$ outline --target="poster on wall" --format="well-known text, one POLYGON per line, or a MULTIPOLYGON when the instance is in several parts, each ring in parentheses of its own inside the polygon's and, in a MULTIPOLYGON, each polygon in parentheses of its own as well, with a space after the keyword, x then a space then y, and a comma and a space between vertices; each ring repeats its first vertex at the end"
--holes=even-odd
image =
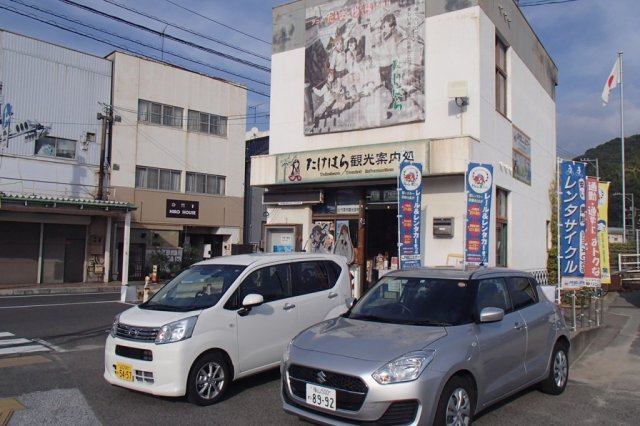
POLYGON ((512 157, 513 177, 518 180, 528 185, 531 185, 531 143, 530 138, 516 127, 513 125, 513 138, 512 157))
POLYGON ((308 251, 314 253, 333 253, 334 249, 334 234, 333 221, 318 221, 313 224, 309 240, 309 244, 308 251))
POLYGON ((305 122, 305 135, 380 127, 424 120, 425 24, 425 0, 392 1, 388 0, 334 0, 306 9, 304 118, 305 122))
POLYGON ((560 210, 559 215, 560 259, 560 288, 575 288, 584 286, 584 279, 586 252, 585 236, 586 224, 586 186, 585 163, 571 161, 561 161, 560 165, 559 194, 559 202, 560 210))
POLYGON ((493 166, 488 164, 469 163, 467 173, 466 185, 467 189, 467 221, 466 225, 465 264, 478 266, 483 265, 488 265, 489 259, 490 228, 493 170, 493 166))
POLYGON ((349 224, 349 220, 336 220, 336 232, 334 253, 340 255, 344 256, 347 260, 347 264, 352 264, 355 259, 355 255, 353 243, 351 238, 351 234, 349 224))
POLYGON ((422 212, 421 206, 422 184, 422 165, 418 163, 403 162, 400 166, 400 189, 398 199, 398 210, 400 218, 400 269, 412 268, 421 266, 421 234, 422 212))
POLYGON ((600 251, 601 277, 601 283, 606 284, 610 284, 611 282, 608 234, 608 215, 609 193, 609 182, 599 182, 598 213, 598 235, 600 251))

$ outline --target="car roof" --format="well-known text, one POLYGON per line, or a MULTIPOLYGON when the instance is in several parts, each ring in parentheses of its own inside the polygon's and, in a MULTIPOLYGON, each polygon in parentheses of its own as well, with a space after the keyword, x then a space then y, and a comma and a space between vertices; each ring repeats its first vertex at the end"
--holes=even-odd
POLYGON ((256 253, 235 255, 225 256, 221 256, 201 261, 192 265, 214 265, 218 264, 231 265, 240 265, 247 266, 255 264, 267 264, 275 262, 281 262, 303 260, 332 260, 341 264, 347 261, 345 257, 338 255, 318 253, 295 252, 293 253, 256 253))
POLYGON ((482 267, 478 269, 446 267, 421 267, 411 269, 399 270, 391 272, 384 276, 392 276, 418 278, 431 278, 450 279, 465 280, 486 278, 500 276, 524 276, 531 277, 531 274, 525 271, 501 267, 482 267))

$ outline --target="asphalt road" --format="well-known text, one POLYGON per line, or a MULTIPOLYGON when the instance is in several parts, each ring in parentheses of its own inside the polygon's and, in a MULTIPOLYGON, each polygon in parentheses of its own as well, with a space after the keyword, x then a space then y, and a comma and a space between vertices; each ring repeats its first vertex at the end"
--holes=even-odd
MULTIPOLYGON (((14 413, 8 425, 59 424, 90 425, 170 424, 209 425, 274 425, 303 424, 295 418, 284 414, 280 407, 279 386, 279 372, 275 370, 234 383, 227 398, 214 406, 198 407, 189 404, 183 399, 161 398, 134 392, 110 385, 102 379, 104 342, 114 315, 129 307, 119 302, 119 294, 97 294, 91 295, 0 297, 0 350, 12 347, 41 347, 41 351, 20 355, 0 355, 0 399, 15 399, 26 408, 14 413), (2 344, 8 341, 22 341, 18 344, 2 344), (19 360, 30 361, 19 366, 19 360)), ((605 425, 635 425, 640 416, 640 293, 615 296, 605 320, 607 324, 585 353, 572 365, 569 384, 564 394, 554 397, 530 389, 496 406, 476 419, 475 425, 569 425, 582 424, 605 425)))

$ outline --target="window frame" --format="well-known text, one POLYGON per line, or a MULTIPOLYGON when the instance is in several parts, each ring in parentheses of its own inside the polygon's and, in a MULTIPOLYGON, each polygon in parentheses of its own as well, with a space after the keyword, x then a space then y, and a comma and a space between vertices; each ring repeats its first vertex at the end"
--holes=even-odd
MULTIPOLYGON (((34 149, 34 156, 53 158, 68 160, 75 160, 77 156, 77 140, 63 138, 51 136, 43 136, 35 140, 34 149), (73 145, 73 149, 72 156, 60 155, 61 150, 59 147, 59 142, 72 143, 73 145), (52 155, 42 152, 38 152, 41 151, 45 141, 52 141, 53 150, 54 150, 52 155), (37 148, 40 142, 40 149, 37 148)), ((70 150, 67 152, 71 152, 70 150)))
POLYGON ((509 294, 513 308, 513 310, 517 311, 536 304, 539 302, 538 292, 533 282, 527 276, 509 276, 506 281, 509 294), (517 300, 515 296, 518 293, 526 294, 528 296, 528 300, 524 302, 517 300), (525 288, 531 291, 521 291, 516 289, 517 282, 526 282, 525 288))
POLYGON ((179 107, 146 100, 142 99, 138 99, 138 122, 140 123, 153 124, 182 129, 183 127, 184 115, 184 108, 179 107))
POLYGON ((506 118, 508 114, 507 101, 507 85, 508 81, 507 64, 507 59, 508 45, 496 34, 495 41, 495 103, 496 101, 495 109, 506 118))
POLYGON ((135 174, 135 188, 138 189, 157 190, 171 192, 181 192, 181 178, 182 172, 179 170, 168 169, 146 166, 136 165, 135 174), (163 179, 161 177, 163 172, 169 172, 169 188, 163 188, 161 184, 163 179), (156 177, 155 178, 156 183, 155 187, 150 186, 149 177, 150 172, 155 173, 156 177), (144 170, 145 176, 142 177, 138 174, 144 170), (176 177, 177 182, 174 181, 174 177, 176 177), (144 185, 141 183, 144 178, 144 185))
POLYGON ((226 176, 187 171, 185 177, 185 193, 190 193, 206 195, 220 195, 224 196, 226 193, 226 176), (209 188, 210 178, 214 178, 215 184, 215 192, 209 192, 209 188))
POLYGON ((193 132, 207 134, 224 138, 227 138, 228 133, 227 129, 228 125, 228 117, 189 109, 187 115, 187 130, 193 132))
POLYGON ((496 229, 495 262, 497 266, 508 267, 508 200, 509 192, 500 187, 496 187, 496 229))

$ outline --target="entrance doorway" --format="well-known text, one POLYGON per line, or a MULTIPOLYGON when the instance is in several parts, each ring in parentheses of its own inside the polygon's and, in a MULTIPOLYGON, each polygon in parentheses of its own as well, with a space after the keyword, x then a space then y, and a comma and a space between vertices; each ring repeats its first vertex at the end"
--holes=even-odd
POLYGON ((379 205, 368 205, 366 209, 366 215, 365 219, 366 262, 367 267, 366 274, 366 282, 367 288, 385 273, 392 269, 397 269, 398 261, 398 229, 397 208, 397 204, 381 204, 379 205))

